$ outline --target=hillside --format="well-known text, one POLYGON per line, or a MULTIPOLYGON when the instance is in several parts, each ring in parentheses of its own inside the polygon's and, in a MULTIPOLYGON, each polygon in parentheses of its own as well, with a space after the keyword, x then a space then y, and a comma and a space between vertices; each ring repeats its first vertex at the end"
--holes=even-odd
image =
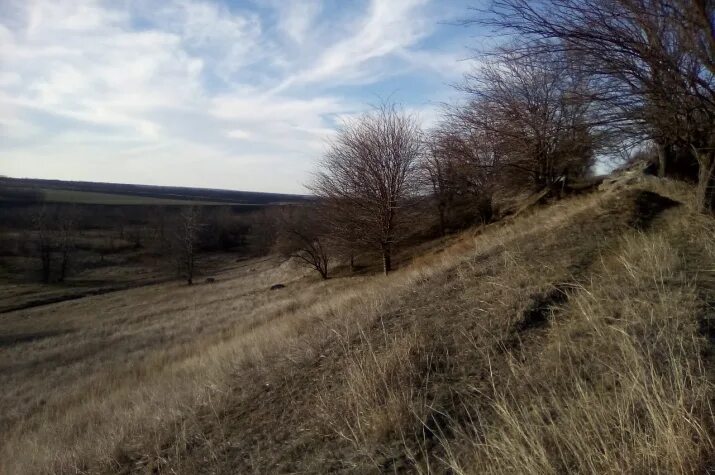
POLYGON ((715 466, 715 421, 710 404, 714 397, 715 220, 691 211, 689 188, 673 182, 654 179, 561 201, 522 212, 518 216, 432 243, 389 276, 342 275, 323 282, 290 263, 257 260, 217 275, 217 283, 189 287, 175 283, 163 283, 3 314, 0 341, 0 473, 460 473, 702 473, 715 466), (272 292, 269 287, 279 281, 287 287, 272 292))

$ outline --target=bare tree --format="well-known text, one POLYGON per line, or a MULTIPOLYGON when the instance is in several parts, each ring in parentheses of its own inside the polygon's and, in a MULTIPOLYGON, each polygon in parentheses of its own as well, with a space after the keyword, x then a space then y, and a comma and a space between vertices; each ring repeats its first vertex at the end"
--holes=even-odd
POLYGON ((61 205, 53 207, 51 213, 49 207, 43 204, 34 215, 32 220, 36 238, 36 248, 40 257, 42 272, 42 282, 49 283, 53 278, 53 265, 56 255, 59 255, 59 269, 55 279, 59 282, 64 282, 69 272, 73 254, 76 248, 78 212, 76 208, 67 208, 61 205))
POLYGON ((267 207, 251 213, 246 217, 248 230, 247 235, 247 245, 253 255, 268 255, 272 250, 272 248, 278 237, 279 210, 274 207, 267 207))
POLYGON ((562 52, 572 58, 597 86, 591 99, 609 106, 611 122, 658 144, 662 173, 687 173, 690 168, 697 170, 699 208, 712 210, 715 203, 715 38, 715 3, 707 0, 550 0, 539 2, 524 0, 495 0, 488 12, 482 12, 478 21, 519 36, 528 48, 562 52))
POLYGON ((33 225, 37 241, 37 249, 41 261, 42 275, 42 282, 49 283, 51 278, 52 256, 53 246, 51 226, 49 213, 47 207, 44 205, 38 209, 33 218, 33 225))
POLYGON ((492 215, 492 199, 497 183, 497 179, 500 172, 498 165, 500 161, 499 153, 496 149, 496 143, 478 130, 457 120, 455 115, 429 134, 422 164, 422 169, 427 186, 437 210, 440 231, 443 235, 447 225, 458 219, 460 224, 472 222, 476 219, 482 222, 490 220, 492 215))
POLYGON ((329 275, 330 256, 326 225, 322 218, 320 210, 315 206, 304 206, 296 207, 288 206, 283 211, 279 219, 279 230, 275 248, 283 256, 289 258, 296 258, 304 264, 318 272, 323 279, 327 279, 329 275))
POLYGON ((57 250, 60 256, 60 266, 58 280, 60 282, 64 282, 68 274, 73 254, 76 248, 78 212, 76 208, 65 209, 58 213, 57 238, 57 250))
POLYGON ((559 54, 503 48, 475 73, 468 76, 463 88, 470 96, 469 104, 453 110, 452 119, 455 127, 464 131, 461 135, 464 152, 474 154, 475 162, 492 167, 498 165, 502 173, 509 172, 514 177, 522 177, 525 183, 541 188, 554 185, 566 177, 584 175, 593 164, 597 145, 590 115, 590 101, 584 98, 589 85, 573 71, 566 60, 559 54))
POLYGON ((422 151, 421 129, 416 119, 393 104, 383 104, 358 118, 344 123, 324 159, 311 188, 317 196, 334 208, 344 210, 338 216, 337 227, 346 227, 355 232, 353 239, 358 244, 380 250, 383 262, 383 269, 386 274, 392 269, 392 253, 396 242, 404 235, 409 219, 408 207, 417 189, 419 158, 422 151))
POLYGON ((430 192, 436 208, 438 217, 439 232, 443 237, 446 233, 447 219, 447 213, 450 211, 456 196, 457 191, 455 185, 455 169, 454 162, 451 154, 445 153, 438 134, 432 133, 428 139, 427 144, 427 148, 421 166, 423 177, 430 192))
POLYGON ((194 206, 190 206, 181 210, 178 223, 176 239, 177 249, 177 268, 186 278, 188 285, 192 285, 195 272, 195 266, 198 236, 201 227, 200 220, 200 211, 198 207, 194 206))

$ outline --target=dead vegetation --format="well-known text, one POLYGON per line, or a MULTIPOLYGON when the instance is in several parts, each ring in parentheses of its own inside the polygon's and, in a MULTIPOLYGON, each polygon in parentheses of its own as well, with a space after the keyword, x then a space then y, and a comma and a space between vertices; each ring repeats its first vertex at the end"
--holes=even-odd
POLYGON ((254 264, 258 272, 224 275, 212 285, 163 284, 4 314, 0 379, 1 473, 145 473, 360 473, 405 471, 423 473, 702 473, 712 466, 714 453, 712 311, 715 300, 715 222, 691 211, 686 186, 655 179, 633 187, 581 196, 522 213, 508 223, 496 223, 444 242, 388 276, 340 277, 325 281, 267 262, 254 264), (267 290, 278 281, 289 284, 278 293, 267 290))

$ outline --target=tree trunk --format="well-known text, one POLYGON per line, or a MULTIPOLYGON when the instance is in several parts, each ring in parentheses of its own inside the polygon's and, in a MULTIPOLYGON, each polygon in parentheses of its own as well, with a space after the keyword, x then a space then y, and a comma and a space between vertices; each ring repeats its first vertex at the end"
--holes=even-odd
POLYGON ((392 270, 391 261, 391 247, 389 243, 382 245, 383 262, 383 266, 384 274, 386 275, 392 270))
POLYGON ((328 280, 329 264, 329 260, 327 256, 321 255, 318 259, 317 263, 316 268, 320 274, 323 280, 328 280))
POLYGON ((188 257, 187 255, 187 281, 188 285, 192 285, 193 283, 193 276, 194 272, 193 265, 193 255, 189 255, 188 257))
POLYGON ((698 172, 698 182, 696 192, 696 206, 698 211, 708 213, 715 212, 715 154, 713 151, 704 153, 696 153, 699 167, 698 172))
POLYGON ((64 282, 67 272, 69 258, 69 254, 66 250, 62 252, 60 268, 59 282, 64 282))
POLYGON ((667 156, 668 154, 665 146, 660 144, 657 146, 658 158, 658 167, 657 176, 661 178, 665 177, 666 172, 667 168, 667 156))
POLYGON ((446 235, 445 216, 445 205, 443 204, 438 205, 439 222, 439 226, 440 236, 444 237, 446 235))
POLYGON ((42 273, 43 283, 50 283, 51 259, 51 251, 45 247, 41 249, 42 273))
POLYGON ((478 217, 482 225, 491 222, 493 215, 493 202, 491 194, 486 194, 481 196, 477 200, 477 209, 478 217))

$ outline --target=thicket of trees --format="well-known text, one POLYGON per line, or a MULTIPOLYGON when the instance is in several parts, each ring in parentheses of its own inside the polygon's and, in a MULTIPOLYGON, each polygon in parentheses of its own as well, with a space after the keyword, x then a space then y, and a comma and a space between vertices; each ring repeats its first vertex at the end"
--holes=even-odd
POLYGON ((40 205, 8 207, 3 209, 3 224, 14 232, 4 235, 1 243, 5 256, 16 258, 35 258, 38 265, 29 267, 21 275, 47 283, 61 283, 73 277, 78 277, 86 270, 120 264, 130 259, 135 263, 140 261, 155 267, 157 271, 174 272, 189 283, 193 283, 197 268, 197 257, 201 252, 222 251, 239 251, 245 254, 263 254, 268 253, 276 237, 269 237, 268 248, 263 243, 262 227, 253 224, 266 211, 246 212, 226 206, 134 206, 122 207, 98 205, 77 205, 58 203, 46 203, 40 205))
POLYGON ((72 260, 76 248, 78 233, 77 228, 79 216, 77 210, 73 208, 64 208, 58 211, 52 212, 47 208, 43 206, 36 211, 32 218, 32 224, 36 235, 35 246, 35 251, 41 262, 41 278, 43 283, 48 283, 54 280, 58 282, 64 282, 71 270, 72 260))
POLYGON ((578 89, 577 94, 598 112, 592 124, 603 130, 620 137, 621 141, 652 141, 658 148, 660 174, 697 179, 697 202, 702 211, 713 211, 715 204, 715 2, 710 0, 550 0, 539 2, 524 0, 494 0, 490 9, 478 13, 478 18, 472 21, 518 37, 521 41, 510 48, 510 54, 520 57, 546 54, 560 57, 559 62, 589 82, 586 90, 578 89))

